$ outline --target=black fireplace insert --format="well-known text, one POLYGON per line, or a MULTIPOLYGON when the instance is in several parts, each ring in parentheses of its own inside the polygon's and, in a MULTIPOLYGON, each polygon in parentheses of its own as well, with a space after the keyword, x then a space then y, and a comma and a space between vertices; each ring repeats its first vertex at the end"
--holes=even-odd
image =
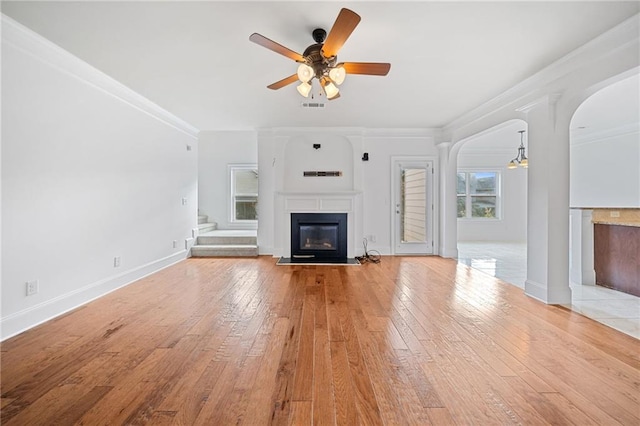
POLYGON ((291 262, 320 262, 347 263, 347 213, 291 213, 291 262))

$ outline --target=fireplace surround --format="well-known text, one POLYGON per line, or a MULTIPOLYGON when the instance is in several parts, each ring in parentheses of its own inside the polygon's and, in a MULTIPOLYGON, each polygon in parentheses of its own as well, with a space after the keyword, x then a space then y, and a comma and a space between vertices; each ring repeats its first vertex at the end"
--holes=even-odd
POLYGON ((357 254, 356 242, 362 241, 362 225, 363 221, 361 192, 355 191, 339 191, 335 192, 308 192, 304 193, 296 192, 276 192, 274 200, 274 226, 272 231, 275 245, 273 253, 274 257, 285 258, 291 258, 291 213, 347 213, 347 257, 352 260, 357 254))
POLYGON ((347 213, 291 213, 291 262, 320 262, 347 263, 347 213))

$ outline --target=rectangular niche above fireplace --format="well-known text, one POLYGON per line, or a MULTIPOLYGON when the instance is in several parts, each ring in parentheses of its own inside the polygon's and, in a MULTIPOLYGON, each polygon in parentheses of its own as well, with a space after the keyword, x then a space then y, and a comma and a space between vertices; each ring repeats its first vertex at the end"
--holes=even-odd
POLYGON ((310 262, 347 263, 347 213, 291 213, 291 262, 306 263, 310 262))

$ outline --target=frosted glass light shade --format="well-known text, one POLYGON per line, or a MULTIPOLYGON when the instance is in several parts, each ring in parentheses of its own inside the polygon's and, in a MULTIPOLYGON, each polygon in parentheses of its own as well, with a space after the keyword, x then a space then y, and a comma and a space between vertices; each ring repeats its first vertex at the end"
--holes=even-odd
POLYGON ((304 83, 308 83, 314 76, 314 69, 306 64, 302 63, 298 68, 297 73, 297 75, 300 81, 304 83))
POLYGON ((511 160, 508 164, 507 168, 509 169, 513 169, 517 168, 517 162, 516 164, 515 160, 511 160))
POLYGON ((520 166, 524 168, 528 168, 528 158, 524 157, 520 162, 520 166))
POLYGON ((341 85, 344 81, 346 76, 346 72, 344 68, 345 67, 335 67, 337 68, 332 68, 329 72, 329 76, 333 82, 337 85, 341 85))
POLYGON ((324 90, 326 94, 328 99, 332 99, 339 94, 339 90, 333 83, 329 82, 328 83, 324 85, 324 90))
POLYGON ((308 97, 312 87, 309 83, 305 82, 301 82, 297 87, 298 92, 304 97, 308 97))

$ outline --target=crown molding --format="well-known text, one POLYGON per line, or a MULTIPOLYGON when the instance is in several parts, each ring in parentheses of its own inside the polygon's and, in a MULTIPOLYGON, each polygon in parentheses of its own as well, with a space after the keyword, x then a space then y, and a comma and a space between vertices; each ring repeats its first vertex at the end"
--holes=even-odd
POLYGON ((555 105, 562 96, 560 93, 552 93, 543 96, 515 109, 515 111, 522 113, 527 114, 532 110, 537 108, 541 106, 555 105))
POLYGON ((545 97, 544 89, 548 88, 555 82, 579 69, 588 68, 597 60, 602 60, 624 49, 638 45, 640 41, 640 14, 636 14, 569 53, 516 85, 443 126, 443 132, 447 134, 453 134, 454 130, 459 129, 479 121, 505 106, 512 105, 514 113, 518 112, 522 113, 541 102, 545 97), (525 107, 519 104, 525 103, 525 107))
POLYGON ((424 128, 372 128, 338 127, 278 127, 276 128, 260 128, 257 131, 260 136, 294 136, 320 134, 327 135, 350 136, 369 138, 434 138, 440 135, 440 129, 424 128))
POLYGON ((602 130, 592 131, 587 131, 581 134, 576 134, 576 131, 572 131, 570 139, 572 147, 581 146, 599 142, 621 136, 632 135, 640 133, 640 123, 638 122, 618 126, 616 127, 602 130))
POLYGON ((473 157, 498 156, 515 157, 517 154, 517 147, 513 149, 499 148, 465 148, 461 149, 459 153, 459 157, 473 157))
POLYGON ((367 138, 434 138, 440 136, 440 129, 426 128, 369 128, 364 130, 363 136, 367 138))
POLYGON ((2 26, 2 44, 13 48, 61 72, 95 88, 133 107, 155 119, 197 140, 199 130, 141 95, 75 56, 33 31, 7 16, 2 14, 1 22, 2 26))

